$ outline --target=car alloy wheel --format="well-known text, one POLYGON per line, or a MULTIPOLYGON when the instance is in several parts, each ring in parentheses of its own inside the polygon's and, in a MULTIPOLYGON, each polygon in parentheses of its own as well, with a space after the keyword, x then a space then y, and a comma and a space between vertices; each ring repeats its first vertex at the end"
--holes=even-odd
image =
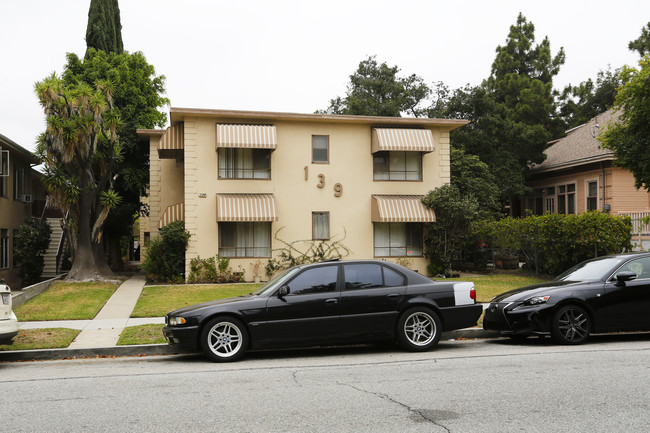
POLYGON ((203 329, 201 336, 201 345, 204 352, 211 360, 219 362, 234 361, 239 359, 243 356, 248 344, 248 334, 243 324, 237 319, 228 317, 212 319, 203 329))
POLYGON ((437 315, 432 311, 424 307, 414 307, 403 313, 398 324, 398 341, 406 350, 413 351, 426 351, 438 343, 441 333, 441 324, 437 315))
POLYGON ((591 321, 587 312, 581 307, 572 305, 563 307, 556 312, 553 319, 551 332, 555 341, 561 344, 580 344, 585 342, 589 337, 591 330, 591 321))

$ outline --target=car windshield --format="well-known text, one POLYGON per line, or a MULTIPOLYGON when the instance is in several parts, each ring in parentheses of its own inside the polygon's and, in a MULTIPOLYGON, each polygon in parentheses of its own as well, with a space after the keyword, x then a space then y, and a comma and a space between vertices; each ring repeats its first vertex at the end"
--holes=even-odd
POLYGON ((608 276, 612 271, 623 259, 612 257, 586 261, 572 267, 554 279, 561 281, 574 281, 597 280, 601 280, 608 276))
POLYGON ((255 291, 250 294, 254 295, 262 295, 273 291, 284 281, 296 272, 298 268, 291 268, 282 272, 274 277, 255 291))

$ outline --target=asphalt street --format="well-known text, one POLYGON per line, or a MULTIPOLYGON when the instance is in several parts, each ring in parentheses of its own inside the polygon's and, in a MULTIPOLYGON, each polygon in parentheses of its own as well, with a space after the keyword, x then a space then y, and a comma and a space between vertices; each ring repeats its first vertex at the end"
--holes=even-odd
POLYGON ((542 432, 583 431, 587 432, 646 431, 650 428, 650 374, 647 360, 650 353, 650 334, 594 337, 589 344, 577 347, 554 346, 546 339, 517 344, 506 339, 486 340, 442 341, 436 350, 421 354, 406 353, 390 346, 366 346, 249 353, 241 363, 213 364, 200 355, 178 355, 78 360, 0 363, 0 390, 5 402, 0 407, 3 432, 130 431, 287 432, 542 432))

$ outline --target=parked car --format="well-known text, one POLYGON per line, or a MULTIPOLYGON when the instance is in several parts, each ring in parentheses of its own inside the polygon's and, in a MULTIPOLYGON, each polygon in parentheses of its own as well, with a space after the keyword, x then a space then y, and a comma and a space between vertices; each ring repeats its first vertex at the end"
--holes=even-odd
POLYGON ((8 285, 4 284, 4 280, 0 280, 0 294, 1 298, 0 303, 0 344, 13 344, 13 338, 18 334, 18 322, 16 317, 12 310, 12 304, 11 291, 8 285))
POLYGON ((585 261, 572 267, 552 281, 524 287, 503 293, 493 298, 485 312, 483 326, 485 330, 497 331, 503 335, 515 338, 533 335, 551 335, 556 342, 562 344, 582 344, 593 333, 627 331, 650 331, 650 253, 634 253, 600 257, 585 261))
POLYGON ((433 281, 413 271, 389 262, 369 260, 365 261, 332 261, 294 267, 282 272, 251 294, 233 298, 217 300, 180 309, 167 314, 164 334, 170 344, 194 350, 200 348, 212 361, 233 361, 241 358, 246 350, 285 346, 307 346, 394 339, 405 349, 411 351, 427 351, 437 344, 443 331, 475 326, 482 312, 482 306, 477 304, 474 284, 470 282, 433 281))

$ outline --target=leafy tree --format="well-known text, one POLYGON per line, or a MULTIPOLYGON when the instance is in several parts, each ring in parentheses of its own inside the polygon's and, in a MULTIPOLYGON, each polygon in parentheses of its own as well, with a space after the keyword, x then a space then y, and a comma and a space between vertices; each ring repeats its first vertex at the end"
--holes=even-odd
POLYGON ((400 117, 403 113, 416 117, 424 115, 426 111, 419 106, 429 96, 430 90, 421 78, 415 74, 405 77, 398 76, 400 69, 396 66, 389 67, 386 63, 378 64, 375 56, 371 56, 360 62, 358 69, 351 75, 346 96, 332 99, 327 110, 321 112, 333 114, 384 116, 400 117))
POLYGON ((477 201, 479 214, 484 218, 497 216, 501 210, 501 206, 499 202, 499 190, 495 179, 488 166, 475 155, 469 154, 460 149, 451 148, 451 185, 455 186, 461 193, 475 197, 477 201))
POLYGON ((113 102, 114 110, 122 121, 117 128, 117 133, 120 139, 123 157, 115 167, 116 177, 114 187, 123 199, 119 207, 115 208, 109 215, 105 225, 106 239, 109 244, 111 263, 121 265, 119 239, 132 233, 134 214, 146 212, 141 207, 140 197, 145 196, 149 178, 149 146, 137 138, 136 130, 163 127, 168 117, 159 108, 170 103, 168 99, 162 96, 165 92, 165 76, 155 76, 155 68, 147 62, 145 56, 140 52, 107 53, 90 48, 83 60, 69 52, 63 76, 65 83, 71 85, 82 83, 91 84, 100 80, 109 80, 113 86, 113 102))
POLYGON ((566 125, 566 129, 574 128, 587 122, 599 114, 608 110, 614 103, 617 92, 622 83, 620 77, 620 69, 612 70, 599 71, 595 83, 590 79, 581 83, 577 86, 566 86, 560 97, 560 108, 559 112, 566 125))
POLYGON ((599 137, 603 146, 613 150, 617 163, 633 173, 635 180, 635 187, 650 190, 650 139, 650 56, 645 56, 639 63, 639 69, 627 66, 623 67, 620 76, 624 84, 619 91, 616 97, 614 108, 621 112, 618 122, 609 125, 599 137))
POLYGON ((37 282, 41 276, 44 266, 44 256, 49 245, 50 239, 51 229, 49 225, 37 219, 26 219, 24 224, 19 229, 14 241, 14 256, 19 265, 23 286, 27 286, 37 282))
POLYGON ((48 193, 50 203, 69 216, 77 236, 76 252, 67 280, 100 280, 106 278, 95 259, 93 243, 97 244, 101 238, 103 225, 110 210, 118 205, 121 199, 113 188, 114 167, 121 157, 121 149, 117 134, 119 119, 113 107, 111 82, 97 82, 94 88, 85 83, 66 85, 62 79, 53 74, 35 85, 35 90, 46 117, 46 129, 38 138, 37 154, 44 167, 44 184, 48 193))
POLYGON ((637 39, 630 42, 628 46, 629 50, 638 52, 641 57, 645 56, 646 54, 650 53, 650 21, 647 25, 642 28, 641 32, 641 36, 637 39))
POLYGON ((88 15, 88 21, 86 33, 87 54, 91 48, 104 51, 108 53, 113 52, 119 54, 123 52, 123 43, 121 33, 122 28, 121 24, 118 0, 91 0, 88 15))
POLYGON ((443 273, 451 270, 453 262, 460 259, 462 254, 466 247, 470 224, 478 218, 478 202, 472 194, 464 194, 454 185, 448 184, 437 188, 426 195, 422 201, 424 205, 434 210, 436 215, 436 223, 428 225, 425 237, 425 255, 430 258, 429 274, 443 273))

